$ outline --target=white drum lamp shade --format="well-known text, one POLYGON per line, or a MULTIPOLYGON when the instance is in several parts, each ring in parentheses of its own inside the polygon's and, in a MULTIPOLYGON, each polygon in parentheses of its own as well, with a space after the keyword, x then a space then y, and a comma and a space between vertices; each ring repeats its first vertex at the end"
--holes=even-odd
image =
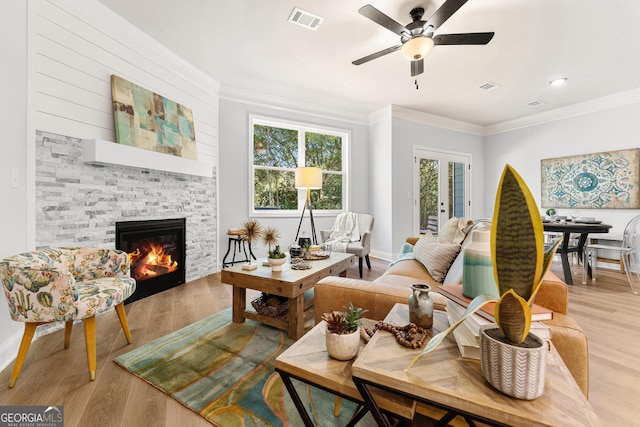
POLYGON ((295 187, 299 189, 322 189, 322 169, 317 167, 300 167, 295 169, 295 187))

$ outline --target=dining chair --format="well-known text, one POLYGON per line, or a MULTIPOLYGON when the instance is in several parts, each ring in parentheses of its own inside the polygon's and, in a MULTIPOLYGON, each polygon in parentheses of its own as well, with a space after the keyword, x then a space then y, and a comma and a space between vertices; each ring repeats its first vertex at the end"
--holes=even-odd
POLYGON ((626 275, 633 293, 637 295, 640 288, 640 215, 636 216, 626 225, 621 247, 598 244, 588 244, 584 246, 583 255, 583 260, 582 283, 586 285, 589 265, 591 266, 592 276, 592 281, 596 282, 596 263, 598 251, 602 251, 617 252, 622 260, 626 275))

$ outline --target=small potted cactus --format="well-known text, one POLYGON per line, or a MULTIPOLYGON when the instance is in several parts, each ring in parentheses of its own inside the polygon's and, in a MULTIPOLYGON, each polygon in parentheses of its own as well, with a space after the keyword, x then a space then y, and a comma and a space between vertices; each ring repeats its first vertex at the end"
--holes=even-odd
POLYGON ((355 308, 351 302, 349 306, 345 312, 335 311, 328 313, 324 313, 322 319, 327 323, 326 342, 327 350, 330 356, 338 360, 349 360, 355 357, 358 353, 360 346, 360 327, 362 315, 368 311, 361 308, 355 308))
POLYGON ((275 249, 268 251, 268 261, 271 266, 272 271, 282 271, 282 266, 286 261, 286 254, 282 252, 279 245, 276 245, 275 249))

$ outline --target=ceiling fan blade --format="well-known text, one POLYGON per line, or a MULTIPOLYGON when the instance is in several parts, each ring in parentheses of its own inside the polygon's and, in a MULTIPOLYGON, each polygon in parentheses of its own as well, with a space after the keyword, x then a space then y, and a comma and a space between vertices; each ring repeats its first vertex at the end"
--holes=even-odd
POLYGON ((402 35, 402 33, 409 33, 409 31, 402 25, 374 7, 368 4, 360 8, 358 12, 362 15, 373 21, 391 31, 399 35, 402 35))
POLYGON ((469 0, 447 0, 427 21, 425 25, 432 25, 434 28, 434 30, 438 28, 456 12, 459 8, 465 4, 469 0))
POLYGON ((398 46, 393 46, 375 53, 369 55, 354 61, 352 61, 352 64, 356 65, 360 65, 367 62, 398 50, 403 46, 401 45, 396 45, 398 46))
POLYGON ((411 61, 411 76, 414 77, 424 72, 424 59, 418 59, 420 60, 411 61))
POLYGON ((452 34, 443 34, 435 36, 433 38, 434 45, 486 45, 494 37, 494 32, 484 32, 480 33, 474 33, 452 34))

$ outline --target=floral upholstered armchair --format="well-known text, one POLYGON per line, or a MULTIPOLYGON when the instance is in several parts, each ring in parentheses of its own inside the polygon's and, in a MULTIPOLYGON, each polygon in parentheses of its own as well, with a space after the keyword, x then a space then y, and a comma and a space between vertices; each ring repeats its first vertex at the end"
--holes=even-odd
POLYGON ((25 323, 25 330, 8 387, 14 387, 37 326, 48 323, 65 321, 65 349, 69 346, 73 321, 83 320, 85 332, 87 357, 91 381, 95 379, 96 357, 95 316, 105 311, 115 308, 128 343, 132 342, 124 308, 124 301, 135 292, 136 282, 130 275, 130 265, 128 255, 121 250, 94 248, 60 248, 35 251, 21 254, 0 260, 0 276, 12 320, 25 323))

